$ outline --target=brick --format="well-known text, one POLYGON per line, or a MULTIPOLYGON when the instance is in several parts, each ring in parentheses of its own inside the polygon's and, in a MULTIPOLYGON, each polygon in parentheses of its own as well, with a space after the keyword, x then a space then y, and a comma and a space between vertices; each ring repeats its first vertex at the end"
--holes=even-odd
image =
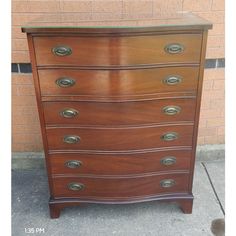
POLYGON ((213 0, 212 3, 212 10, 215 10, 213 11, 218 10, 224 10, 225 8, 225 1, 223 0, 213 0))
POLYGON ((225 134, 225 126, 221 126, 217 128, 217 135, 220 136, 226 135, 225 134))
POLYGON ((20 27, 24 25, 27 25, 28 23, 33 21, 39 17, 43 17, 43 16, 42 12, 41 14, 37 14, 33 13, 35 14, 29 13, 28 14, 22 13, 14 13, 12 19, 12 25, 14 26, 18 26, 20 27))
POLYGON ((202 99, 201 104, 201 109, 204 110, 212 108, 211 107, 211 103, 210 99, 202 99))
POLYGON ((207 44, 209 48, 215 48, 224 46, 225 44, 224 36, 219 36, 219 35, 217 36, 210 36, 209 35, 207 44))
POLYGON ((12 39, 23 39, 27 40, 26 34, 22 32, 21 31, 21 27, 19 26, 13 26, 12 29, 12 39))
POLYGON ((198 15, 203 18, 213 23, 213 28, 215 23, 224 23, 225 21, 225 12, 221 10, 222 11, 209 11, 197 12, 197 16, 198 15))
POLYGON ((216 109, 212 109, 202 110, 200 112, 200 119, 204 119, 215 118, 224 117, 224 111, 222 111, 222 108, 214 108, 216 109))
POLYGON ((123 15, 120 13, 102 13, 104 14, 98 13, 93 13, 92 16, 92 20, 119 20, 119 19, 121 20, 123 15))
POLYGON ((212 136, 217 135, 217 128, 215 127, 209 127, 207 128, 200 128, 198 132, 198 135, 201 136, 212 136))
POLYGON ((92 2, 90 1, 64 1, 60 2, 61 11, 64 12, 91 12, 92 10, 92 2))
POLYGON ((207 127, 215 127, 224 126, 225 125, 225 121, 223 117, 219 118, 212 118, 207 120, 207 127))
POLYGON ((16 152, 28 152, 26 151, 32 152, 43 151, 43 147, 42 142, 32 143, 26 143, 28 144, 20 143, 15 143, 13 140, 12 146, 12 150, 16 152))
POLYGON ((109 12, 120 13, 121 15, 123 8, 123 2, 121 1, 93 1, 92 4, 92 9, 93 13, 102 13, 104 12, 109 13, 109 12))
MULTIPOLYGON (((20 114, 16 114, 14 111, 13 113, 13 117, 12 119, 13 125, 25 125, 38 124, 39 122, 39 120, 38 113, 32 114, 26 114, 22 113, 20 114)), ((14 110, 14 107, 13 108, 14 110)))
POLYGON ((13 51, 12 54, 12 63, 30 63, 30 61, 29 52, 27 51, 13 51))
POLYGON ((12 96, 12 105, 15 106, 20 106, 24 105, 26 106, 30 105, 28 106, 36 105, 36 100, 35 96, 12 96))
POLYGON ((175 16, 177 11, 181 11, 182 9, 182 0, 167 0, 165 1, 153 1, 153 9, 154 17, 158 18, 160 16, 164 16, 166 15, 171 17, 171 15, 175 16))
POLYGON ((221 80, 214 80, 213 83, 214 81, 213 85, 213 89, 216 90, 224 90, 225 86, 225 80, 223 79, 219 79, 221 80))
POLYGON ((41 138, 39 134, 38 135, 32 134, 15 134, 14 137, 14 142, 19 143, 32 143, 40 141, 41 138))
POLYGON ((12 1, 12 11, 13 13, 18 12, 29 12, 29 1, 12 1))
POLYGON ((219 140, 217 136, 205 136, 205 144, 218 144, 219 140))
POLYGON ((223 79, 225 76, 225 69, 223 68, 219 68, 215 69, 210 69, 204 70, 204 80, 210 80, 215 79, 213 80, 219 79, 223 79))
POLYGON ((184 0, 183 3, 183 10, 186 11, 209 11, 211 8, 212 0, 184 0))
POLYGON ((199 137, 198 135, 197 140, 197 145, 201 145, 205 144, 205 137, 199 137))
POLYGON ((60 10, 60 2, 56 1, 49 1, 45 2, 39 1, 32 1, 34 2, 29 1, 28 4, 28 8, 30 13, 33 12, 37 12, 41 13, 43 12, 48 13, 59 12, 60 10))
POLYGON ((199 128, 206 128, 207 126, 207 120, 205 119, 200 119, 199 122, 199 128))
POLYGON ((225 142, 225 135, 218 135, 217 138, 217 143, 220 144, 224 144, 225 142))
POLYGON ((18 95, 17 92, 17 85, 12 85, 12 90, 11 88, 12 96, 17 96, 18 95))
POLYGON ((152 1, 142 1, 144 0, 139 1, 135 0, 136 1, 124 1, 123 4, 123 13, 126 14, 136 15, 140 13, 147 13, 152 14, 153 8, 152 1))
POLYGON ((39 114, 37 112, 37 107, 35 106, 27 106, 21 105, 23 106, 14 106, 13 111, 12 109, 13 116, 14 116, 21 114, 28 115, 39 116, 35 114, 39 114))
POLYGON ((203 90, 211 90, 213 85, 213 81, 211 80, 203 80, 203 90))
POLYGON ((12 50, 15 51, 27 51, 28 49, 28 44, 26 39, 13 39, 12 42, 12 50))
POLYGON ((12 130, 14 134, 26 134, 24 133, 33 134, 38 134, 42 131, 40 131, 40 127, 39 124, 27 124, 23 125, 14 125, 12 130))
POLYGON ((220 144, 225 143, 224 135, 220 135, 222 136, 205 136, 205 144, 220 144))
POLYGON ((206 57, 207 58, 224 58, 225 56, 225 49, 223 45, 222 47, 212 48, 207 48, 206 57))
POLYGON ((210 108, 213 109, 217 107, 217 108, 221 108, 223 113, 224 111, 225 106, 225 102, 224 98, 218 99, 219 98, 215 98, 211 99, 211 104, 210 108))
POLYGON ((24 96, 30 96, 35 95, 35 93, 34 86, 32 85, 17 85, 17 95, 19 96, 23 95, 24 96))
POLYGON ((28 73, 30 74, 24 74, 20 73, 22 74, 16 73, 12 73, 12 84, 18 84, 33 85, 33 81, 32 74, 28 73))
POLYGON ((215 24, 214 24, 212 29, 208 31, 210 32, 208 32, 209 34, 209 36, 214 35, 224 35, 225 33, 225 24, 221 23, 217 23, 215 24))

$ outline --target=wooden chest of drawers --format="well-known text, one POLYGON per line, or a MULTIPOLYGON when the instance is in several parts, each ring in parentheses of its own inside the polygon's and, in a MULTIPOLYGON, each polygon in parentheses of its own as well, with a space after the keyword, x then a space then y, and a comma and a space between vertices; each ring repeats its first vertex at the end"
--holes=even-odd
POLYGON ((127 27, 111 27, 116 23, 104 21, 100 27, 86 27, 77 22, 69 28, 60 24, 52 26, 43 22, 39 25, 23 27, 23 32, 27 33, 44 145, 51 197, 49 203, 52 218, 59 217, 61 208, 82 203, 130 203, 155 200, 177 201, 185 213, 191 213, 193 200, 192 187, 202 84, 207 33, 212 24, 186 12, 175 19, 167 19, 164 24, 160 20, 138 21, 127 21, 122 23, 127 27))

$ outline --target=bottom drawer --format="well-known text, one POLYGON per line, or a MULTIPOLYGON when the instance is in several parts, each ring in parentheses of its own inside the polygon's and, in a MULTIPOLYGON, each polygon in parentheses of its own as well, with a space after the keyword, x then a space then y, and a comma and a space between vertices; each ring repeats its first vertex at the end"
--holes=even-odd
POLYGON ((171 193, 188 193, 188 185, 189 175, 186 173, 182 173, 180 174, 163 174, 165 175, 140 176, 112 178, 96 177, 59 177, 53 178, 53 188, 54 198, 67 197, 79 198, 84 199, 102 199, 106 200, 111 199, 115 199, 119 200, 130 198, 141 197, 166 194, 171 193))

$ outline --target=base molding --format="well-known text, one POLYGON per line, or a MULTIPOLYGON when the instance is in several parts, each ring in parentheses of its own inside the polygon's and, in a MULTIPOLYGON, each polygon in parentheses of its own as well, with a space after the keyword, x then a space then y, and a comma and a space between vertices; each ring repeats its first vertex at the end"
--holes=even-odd
POLYGON ((152 201, 174 202, 178 203, 182 211, 186 214, 190 214, 192 213, 193 201, 194 198, 192 194, 173 194, 175 195, 156 196, 145 198, 133 198, 122 200, 107 199, 105 200, 99 199, 101 200, 91 199, 69 198, 65 198, 55 199, 51 197, 49 200, 49 205, 50 215, 52 219, 59 218, 60 216, 61 210, 62 210, 66 207, 77 206, 83 204, 89 203, 104 204, 123 204, 138 203, 152 201))

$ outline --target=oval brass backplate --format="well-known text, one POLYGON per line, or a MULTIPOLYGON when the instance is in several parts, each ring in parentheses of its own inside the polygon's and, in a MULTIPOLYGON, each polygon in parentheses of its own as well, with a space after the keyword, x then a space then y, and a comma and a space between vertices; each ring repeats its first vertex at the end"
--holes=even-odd
POLYGON ((73 182, 68 184, 68 189, 74 191, 80 191, 84 189, 85 187, 85 185, 81 183, 75 183, 73 182))
POLYGON ((82 162, 77 160, 69 160, 71 161, 67 161, 65 164, 65 166, 72 169, 79 168, 82 164, 82 162))

